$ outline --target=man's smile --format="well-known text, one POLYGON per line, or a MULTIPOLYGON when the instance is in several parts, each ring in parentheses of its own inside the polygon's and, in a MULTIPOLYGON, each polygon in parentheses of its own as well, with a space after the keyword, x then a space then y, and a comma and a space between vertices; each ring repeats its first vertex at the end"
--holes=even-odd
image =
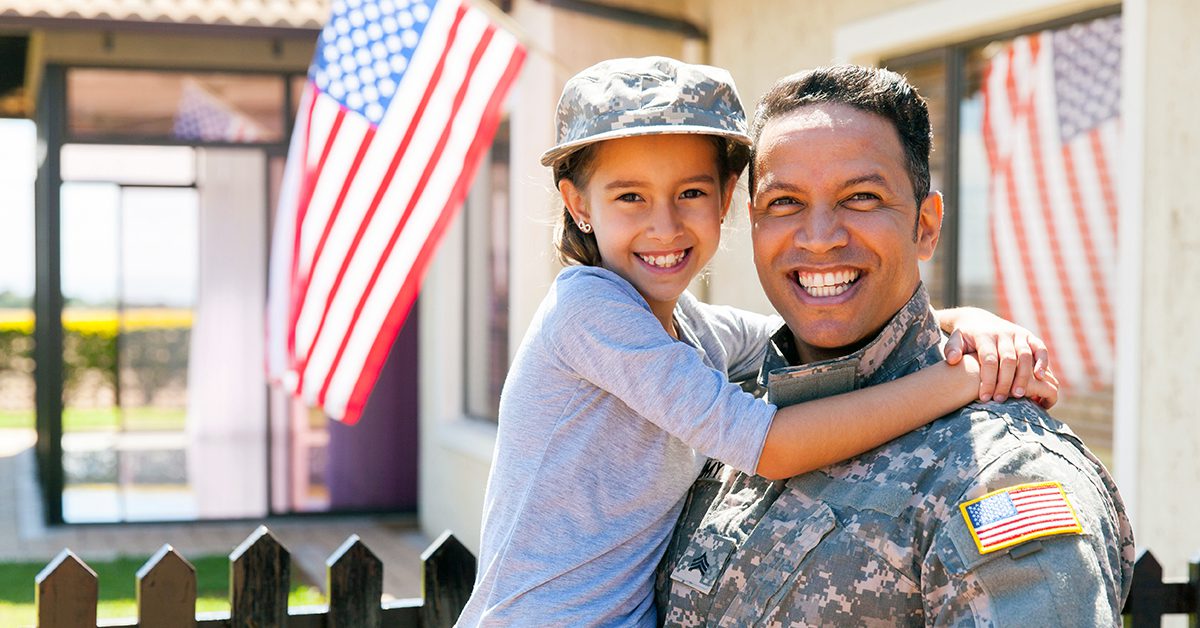
POLYGON ((846 269, 834 271, 816 272, 796 271, 795 276, 796 281, 809 296, 820 298, 837 296, 846 292, 860 277, 860 271, 853 269, 846 269))

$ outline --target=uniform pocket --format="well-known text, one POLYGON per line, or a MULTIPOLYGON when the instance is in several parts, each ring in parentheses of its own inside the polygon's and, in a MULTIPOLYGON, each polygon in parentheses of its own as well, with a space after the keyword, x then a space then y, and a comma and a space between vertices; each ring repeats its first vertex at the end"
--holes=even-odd
POLYGON ((771 525, 776 528, 778 538, 771 549, 758 557, 758 565, 751 569, 748 560, 731 565, 727 571, 731 572, 741 566, 746 567, 746 573, 727 575, 725 580, 732 580, 740 575, 739 582, 741 589, 720 620, 723 626, 742 626, 772 615, 791 590, 806 558, 825 538, 837 528, 837 518, 827 504, 816 504, 809 514, 800 519, 771 522, 759 525, 771 525))

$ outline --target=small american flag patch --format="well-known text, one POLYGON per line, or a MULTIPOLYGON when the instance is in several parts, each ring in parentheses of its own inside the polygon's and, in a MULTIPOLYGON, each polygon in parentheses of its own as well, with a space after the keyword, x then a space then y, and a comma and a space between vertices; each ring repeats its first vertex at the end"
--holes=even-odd
POLYGON ((1082 533, 1082 527, 1059 482, 1042 482, 1018 485, 989 493, 979 498, 959 505, 963 516, 981 554, 989 553, 1040 537, 1063 534, 1082 533))

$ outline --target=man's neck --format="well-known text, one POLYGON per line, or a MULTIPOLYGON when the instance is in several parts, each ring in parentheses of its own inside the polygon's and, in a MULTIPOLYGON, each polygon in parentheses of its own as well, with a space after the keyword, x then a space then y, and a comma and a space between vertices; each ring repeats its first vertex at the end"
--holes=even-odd
POLYGON ((794 367, 821 361, 832 360, 849 356, 868 344, 876 338, 882 328, 875 330, 854 344, 833 348, 816 347, 799 341, 789 326, 788 333, 792 335, 792 340, 794 348, 794 354, 788 358, 794 367))
POLYGON ((843 347, 829 352, 830 358, 809 353, 801 354, 794 337, 787 327, 781 327, 773 336, 759 376, 759 385, 766 389, 773 403, 786 405, 851 390, 858 387, 880 383, 923 368, 941 359, 940 343, 942 336, 923 287, 919 287, 911 299, 877 332, 856 347, 843 347))

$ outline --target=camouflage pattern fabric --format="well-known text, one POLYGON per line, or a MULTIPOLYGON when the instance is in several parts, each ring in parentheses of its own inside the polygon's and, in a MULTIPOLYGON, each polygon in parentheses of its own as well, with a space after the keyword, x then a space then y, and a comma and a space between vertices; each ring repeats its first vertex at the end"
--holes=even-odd
MULTIPOLYGON (((1132 531, 1116 486, 1103 466, 1068 428, 1027 400, 972 405, 856 458, 778 483, 713 467, 696 482, 658 573, 659 619, 669 626, 961 626, 1087 626, 1120 625, 1119 613, 1130 586, 1134 555, 1132 531), (1060 481, 1083 527, 1083 534, 1063 534, 1030 540, 999 551, 980 554, 958 505, 998 489, 1035 481, 1060 481)), ((761 375, 769 397, 793 403, 894 379, 940 360, 941 336, 923 287, 870 345, 846 358, 799 367, 786 366, 788 334, 777 334, 761 375)))

